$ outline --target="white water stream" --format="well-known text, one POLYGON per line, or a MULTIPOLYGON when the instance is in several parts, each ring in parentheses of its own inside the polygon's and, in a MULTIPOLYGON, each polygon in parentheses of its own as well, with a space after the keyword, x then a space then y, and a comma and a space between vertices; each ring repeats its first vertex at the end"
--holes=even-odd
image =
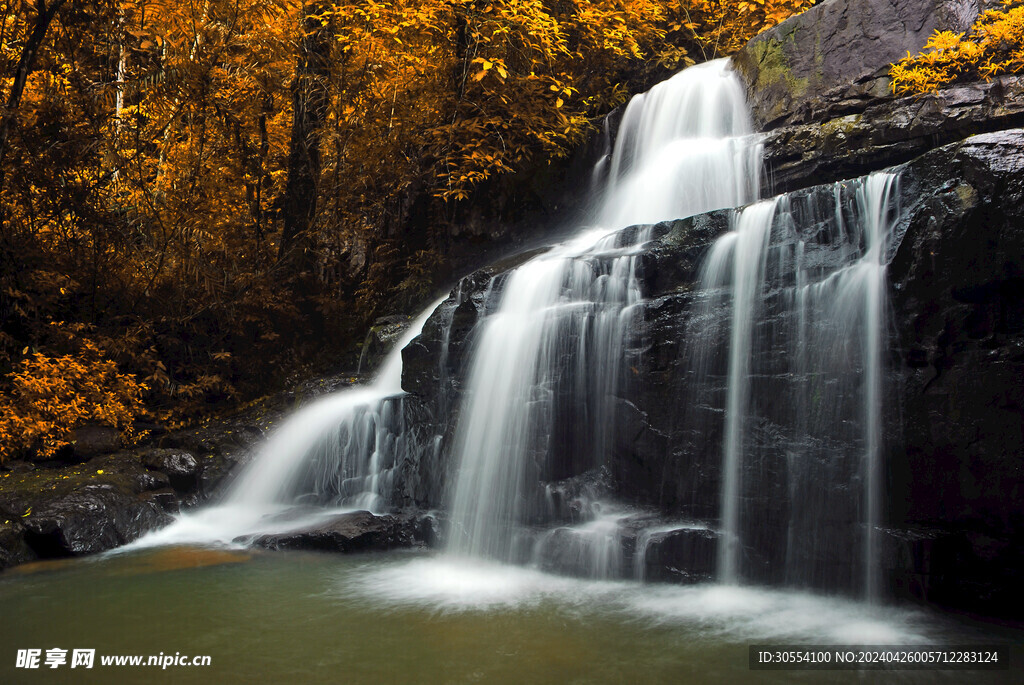
MULTIPOLYGON (((614 409, 624 337, 641 294, 636 276, 637 255, 651 235, 649 227, 622 234, 621 229, 745 204, 757 198, 761 152, 746 110, 743 87, 725 59, 687 69, 630 102, 622 118, 595 226, 514 270, 501 290, 495 313, 485 320, 475 348, 457 430, 455 457, 458 470, 451 499, 452 530, 447 550, 454 555, 523 562, 523 527, 546 516, 539 483, 552 478, 565 454, 582 444, 589 446, 589 468, 601 466, 606 453, 605 433, 615 420, 614 409), (571 445, 555 439, 555 416, 566 405, 579 408, 571 414, 577 418, 571 445), (563 380, 571 375, 588 380, 565 389, 563 380)), ((609 561, 595 552, 596 574, 605 575, 609 561)))

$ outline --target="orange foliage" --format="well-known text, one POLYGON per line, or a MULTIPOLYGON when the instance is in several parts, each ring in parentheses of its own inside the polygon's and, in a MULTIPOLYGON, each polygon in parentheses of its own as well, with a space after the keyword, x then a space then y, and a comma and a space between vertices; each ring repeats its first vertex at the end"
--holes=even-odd
POLYGON ((146 386, 137 382, 134 377, 118 373, 115 363, 106 358, 94 343, 84 340, 77 354, 57 357, 48 357, 38 352, 22 360, 6 380, 11 390, 0 396, 0 458, 34 449, 39 456, 48 457, 69 444, 73 429, 87 423, 97 423, 118 429, 126 445, 138 438, 132 423, 143 410, 141 398, 146 386))
POLYGON ((1024 69, 1024 0, 1003 0, 1003 9, 984 11, 966 34, 943 31, 932 34, 925 46, 925 51, 915 56, 910 55, 891 66, 890 71, 893 92, 897 94, 918 94, 936 91, 943 86, 962 79, 979 77, 989 79, 1000 74, 1017 73, 1024 69))
MULTIPOLYGON (((184 3, 167 0, 65 2, 54 18, 12 120, 11 137, 0 163, 0 371, 25 384, 28 363, 57 397, 73 391, 112 408, 97 388, 120 389, 124 411, 132 413, 128 381, 87 386, 86 379, 100 373, 99 358, 57 356, 48 345, 50 319, 81 322, 122 369, 147 380, 150 404, 162 420, 183 420, 229 398, 257 393, 320 351, 324 340, 343 340, 396 299, 407 305, 424 297, 444 270, 447 225, 487 182, 567 154, 647 75, 733 52, 753 35, 814 3, 809 0, 216 0, 184 3), (331 37, 324 68, 304 75, 318 95, 315 211, 301 243, 302 273, 280 258, 291 152, 308 142, 292 138, 296 86, 310 27, 331 37), (56 369, 75 360, 83 366, 67 385, 56 384, 56 369), (26 344, 52 355, 21 359, 26 344)), ((6 98, 36 20, 37 3, 0 1, 0 98, 6 98)), ((15 383, 1 401, 16 409, 3 425, 41 426, 45 416, 15 383)), ((91 417, 81 398, 67 419, 91 417)), ((44 433, 35 429, 25 434, 29 443, 44 433)), ((62 422, 46 413, 49 429, 62 422)))

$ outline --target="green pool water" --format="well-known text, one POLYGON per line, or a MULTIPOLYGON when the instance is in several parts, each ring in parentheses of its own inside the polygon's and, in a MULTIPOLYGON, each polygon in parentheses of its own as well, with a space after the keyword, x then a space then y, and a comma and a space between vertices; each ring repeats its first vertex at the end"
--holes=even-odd
MULTIPOLYGON (((549 576, 526 569, 484 565, 422 554, 388 554, 349 556, 176 548, 161 548, 25 567, 1 575, 0 683, 928 683, 1022 683, 1020 668, 994 672, 914 671, 887 672, 753 671, 748 666, 749 644, 1021 643, 1021 631, 961 621, 917 610, 872 608, 853 602, 798 593, 715 586, 688 587, 585 581, 549 576), (96 649, 94 668, 17 668, 18 649, 52 649, 96 649), (102 655, 209 655, 210 666, 102 666, 102 655)), ((1021 649, 1011 646, 1011 659, 1023 664, 1021 649)))

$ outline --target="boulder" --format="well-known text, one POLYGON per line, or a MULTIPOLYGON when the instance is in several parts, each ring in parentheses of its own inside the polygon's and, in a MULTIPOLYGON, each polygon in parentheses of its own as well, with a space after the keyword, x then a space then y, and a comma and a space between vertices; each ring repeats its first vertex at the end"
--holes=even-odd
POLYGON ((25 539, 25 530, 23 525, 17 520, 6 519, 6 514, 0 514, 0 530, 0 570, 35 560, 38 556, 27 543, 25 539))
POLYGON ((116 453, 121 447, 121 438, 120 431, 110 426, 98 425, 85 425, 73 430, 71 438, 75 460, 79 462, 104 454, 116 453))
POLYGON ((178 503, 166 474, 148 470, 135 453, 124 452, 96 458, 84 464, 60 469, 43 468, 23 469, 6 474, 0 481, 0 523, 4 525, 0 537, 0 567, 20 563, 33 558, 47 559, 88 554, 105 551, 132 541, 149 531, 170 522, 171 514, 178 512, 178 503))
POLYGON ((365 510, 340 515, 318 525, 285 533, 261 535, 250 541, 255 546, 273 550, 300 550, 338 552, 344 553, 385 550, 412 547, 420 537, 423 528, 412 518, 385 515, 377 516, 365 510))
POLYGON ((377 368, 386 356, 408 328, 411 322, 409 317, 397 315, 378 318, 368 332, 362 344, 359 366, 359 372, 366 372, 377 368))
POLYGON ((715 578, 719 533, 704 527, 693 526, 651 534, 643 548, 644 558, 638 564, 643 568, 643 579, 651 581, 668 581, 686 584, 711 581, 715 578))
POLYGON ((139 454, 143 464, 148 468, 166 475, 170 485, 177 492, 186 494, 194 492, 200 484, 200 474, 201 470, 194 456, 187 451, 172 449, 150 449, 139 454))
POLYGON ((111 483, 94 483, 57 499, 48 500, 24 519, 26 543, 42 558, 84 555, 109 550, 138 538, 146 532, 171 521, 163 506, 151 496, 140 496, 111 483))

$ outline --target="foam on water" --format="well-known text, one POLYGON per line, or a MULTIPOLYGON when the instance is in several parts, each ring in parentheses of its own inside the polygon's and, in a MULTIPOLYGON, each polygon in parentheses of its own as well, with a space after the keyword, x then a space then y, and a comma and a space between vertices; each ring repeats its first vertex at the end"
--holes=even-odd
POLYGON ((336 591, 343 597, 361 599, 392 608, 419 608, 440 612, 532 611, 539 608, 568 610, 574 613, 614 615, 620 618, 641 620, 648 624, 679 625, 717 639, 742 641, 764 639, 843 644, 918 644, 934 639, 926 614, 912 610, 879 607, 851 600, 799 592, 719 584, 653 586, 624 581, 599 581, 550 575, 534 569, 469 558, 440 556, 386 564, 372 563, 347 574, 336 591))

